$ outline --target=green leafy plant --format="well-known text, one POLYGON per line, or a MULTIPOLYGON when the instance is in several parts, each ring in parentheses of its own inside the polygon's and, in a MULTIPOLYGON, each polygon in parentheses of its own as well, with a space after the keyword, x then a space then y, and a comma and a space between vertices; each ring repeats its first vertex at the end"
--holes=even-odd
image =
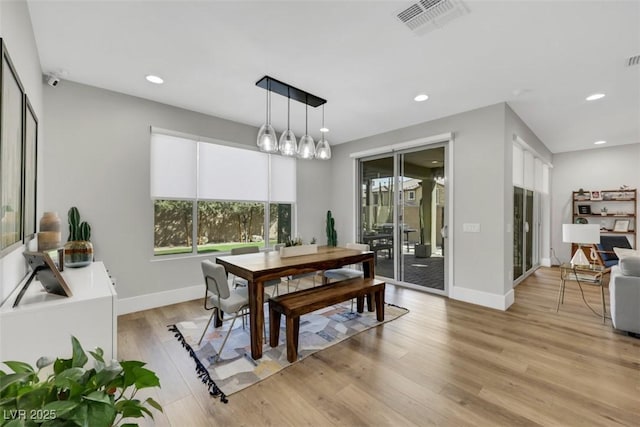
POLYGON ((293 240, 288 237, 287 238, 285 241, 285 247, 298 246, 304 245, 303 244, 302 238, 298 237, 294 239, 293 240))
POLYGON ((326 223, 327 245, 333 247, 337 246, 337 232, 335 229, 335 221, 330 210, 328 212, 327 210, 326 223))
POLYGON ((37 370, 25 362, 9 361, 2 362, 13 371, 9 373, 0 370, 0 410, 6 427, 31 426, 53 427, 62 426, 88 426, 92 427, 131 426, 138 424, 123 423, 124 419, 132 418, 153 417, 152 408, 162 412, 162 407, 150 397, 143 401, 135 398, 137 392, 141 389, 160 386, 159 380, 155 373, 145 368, 145 363, 138 361, 105 362, 102 348, 98 348, 94 351, 88 351, 94 360, 92 369, 85 367, 89 359, 78 340, 72 336, 72 358, 51 360, 47 358, 41 358, 36 362, 37 370), (42 370, 53 363, 53 372, 41 381, 42 370))
POLYGON ((80 222, 80 215, 77 207, 71 207, 68 212, 69 234, 68 241, 90 241, 91 235, 91 228, 89 224, 85 221, 80 222))

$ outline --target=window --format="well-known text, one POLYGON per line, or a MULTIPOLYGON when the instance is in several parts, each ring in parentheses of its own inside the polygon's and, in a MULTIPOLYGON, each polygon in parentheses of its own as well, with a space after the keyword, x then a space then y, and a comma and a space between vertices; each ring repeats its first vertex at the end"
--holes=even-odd
POLYGON ((415 190, 410 190, 409 192, 408 190, 408 195, 407 199, 410 201, 415 201, 416 197, 415 190))
POLYGON ((292 226, 295 201, 296 163, 295 159, 271 155, 244 148, 157 133, 152 133, 151 144, 151 196, 154 201, 154 255, 187 253, 226 252, 235 247, 254 245, 269 247, 292 236, 292 226))

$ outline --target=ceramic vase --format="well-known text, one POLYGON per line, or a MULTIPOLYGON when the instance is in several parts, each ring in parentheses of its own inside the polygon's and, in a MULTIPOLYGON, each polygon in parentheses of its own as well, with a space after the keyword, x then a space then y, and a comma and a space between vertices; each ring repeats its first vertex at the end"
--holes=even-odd
POLYGON ((38 251, 41 252, 53 249, 61 248, 61 220, 57 213, 58 212, 44 212, 44 213, 39 223, 38 244, 38 251))

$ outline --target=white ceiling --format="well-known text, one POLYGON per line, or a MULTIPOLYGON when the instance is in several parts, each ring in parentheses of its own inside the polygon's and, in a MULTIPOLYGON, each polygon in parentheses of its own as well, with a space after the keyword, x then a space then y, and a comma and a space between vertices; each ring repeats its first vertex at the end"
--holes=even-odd
MULTIPOLYGON (((86 1, 28 1, 43 72, 60 74, 63 79, 100 87, 256 126, 264 122, 266 93, 254 83, 266 74, 326 99, 326 122, 329 142, 336 144, 506 101, 553 153, 594 148, 593 141, 606 140, 607 146, 640 143, 640 65, 627 67, 627 58, 640 54, 640 1, 465 1, 469 13, 425 34, 417 36, 395 18, 394 14, 412 2, 398 1, 86 1), (154 73, 164 78, 164 86, 149 84, 143 76, 154 73), (597 91, 607 94, 601 101, 587 102, 584 98, 597 91), (428 93, 430 100, 418 104, 412 99, 419 93, 428 93)), ((280 132, 286 125, 286 98, 275 95, 272 102, 274 127, 280 132)), ((292 102, 292 127, 299 138, 304 130, 304 104, 292 102)), ((322 111, 309 108, 309 128, 314 138, 318 138, 322 111)))

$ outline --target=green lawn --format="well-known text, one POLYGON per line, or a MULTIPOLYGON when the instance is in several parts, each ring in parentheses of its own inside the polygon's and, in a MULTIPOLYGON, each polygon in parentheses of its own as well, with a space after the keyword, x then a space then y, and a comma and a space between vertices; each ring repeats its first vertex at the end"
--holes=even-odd
MULTIPOLYGON (((221 252, 229 252, 233 248, 249 246, 259 246, 261 249, 265 247, 265 242, 252 242, 248 243, 236 242, 229 242, 231 243, 208 244, 202 245, 198 245, 198 253, 221 252)), ((183 247, 170 247, 154 248, 154 255, 158 256, 179 254, 192 253, 192 247, 181 246, 183 247)), ((277 242, 275 239, 270 241, 270 246, 273 247, 277 242)))

